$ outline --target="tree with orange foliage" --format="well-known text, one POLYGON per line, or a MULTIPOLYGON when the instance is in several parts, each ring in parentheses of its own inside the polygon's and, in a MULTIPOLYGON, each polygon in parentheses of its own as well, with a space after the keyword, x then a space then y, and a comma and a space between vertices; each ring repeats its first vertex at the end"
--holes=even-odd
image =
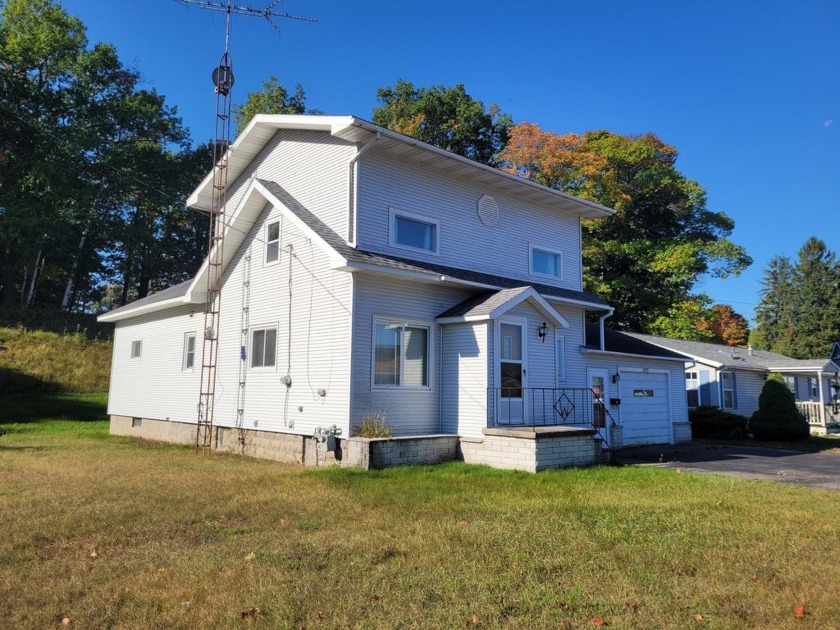
POLYGON ((738 274, 752 262, 744 249, 728 240, 735 223, 724 213, 707 210, 705 191, 698 183, 685 177, 676 168, 677 150, 651 133, 640 135, 620 135, 605 130, 563 135, 544 131, 532 123, 524 122, 511 126, 509 140, 500 157, 504 170, 615 209, 615 216, 583 222, 584 281, 587 287, 616 308, 611 324, 621 329, 649 331, 657 321, 662 323, 680 309, 679 305, 700 298, 691 292, 699 277, 705 273, 719 278, 738 274))
POLYGON ((746 346, 749 338, 749 327, 746 318, 735 311, 730 305, 722 304, 716 304, 710 308, 706 320, 705 328, 711 332, 713 342, 732 346, 746 346))

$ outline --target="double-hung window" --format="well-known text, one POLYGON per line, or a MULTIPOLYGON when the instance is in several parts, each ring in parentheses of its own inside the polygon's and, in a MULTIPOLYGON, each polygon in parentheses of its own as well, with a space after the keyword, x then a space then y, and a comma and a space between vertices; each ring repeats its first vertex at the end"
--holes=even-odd
POLYGON ((250 368, 262 368, 275 367, 276 363, 277 327, 271 327, 269 328, 259 328, 252 330, 251 341, 250 368))
POLYGON ((196 332, 189 332, 185 333, 182 364, 182 371, 193 371, 195 358, 196 344, 196 332))
POLYGON ((723 409, 731 409, 734 407, 733 376, 731 372, 722 372, 721 377, 723 405, 723 409))
POLYGON ((391 208, 390 213, 390 246, 435 254, 439 252, 439 224, 437 220, 391 208))
POLYGON ((137 359, 141 358, 142 352, 142 340, 136 340, 132 342, 131 349, 131 359, 137 359))
POLYGON ((532 246, 530 250, 531 255, 530 266, 532 274, 553 277, 553 278, 562 279, 563 275, 562 254, 559 252, 532 246))
POLYGON ((268 264, 274 263, 279 261, 280 227, 279 221, 273 221, 266 224, 265 231, 265 263, 268 264))
POLYGON ((697 371, 689 371, 685 373, 686 383, 687 403, 689 408, 695 408, 699 406, 699 379, 697 371))
POLYGON ((429 388, 430 326, 394 321, 376 319, 374 326, 374 378, 373 383, 375 387, 429 388))

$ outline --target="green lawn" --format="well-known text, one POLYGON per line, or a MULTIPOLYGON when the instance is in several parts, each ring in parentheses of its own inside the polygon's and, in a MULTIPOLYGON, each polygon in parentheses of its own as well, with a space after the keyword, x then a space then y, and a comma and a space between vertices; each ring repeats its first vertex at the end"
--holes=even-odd
POLYGON ((57 628, 66 617, 71 627, 170 628, 423 628, 436 627, 589 628, 602 622, 615 628, 837 628, 840 617, 839 547, 840 495, 832 492, 651 468, 591 468, 528 475, 459 464, 369 472, 306 468, 226 455, 199 456, 192 449, 109 437, 100 398, 63 398, 61 414, 47 412, 54 400, 0 402, 0 627, 57 628), (804 620, 793 614, 798 604, 806 606, 804 620))

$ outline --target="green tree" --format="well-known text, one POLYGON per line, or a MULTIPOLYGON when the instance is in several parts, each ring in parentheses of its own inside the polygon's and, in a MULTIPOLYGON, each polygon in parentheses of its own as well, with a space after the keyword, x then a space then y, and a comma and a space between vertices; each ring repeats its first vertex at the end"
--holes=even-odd
POLYGON ((533 123, 520 123, 510 128, 510 140, 501 155, 504 170, 616 209, 615 216, 583 222, 585 285, 616 308, 611 323, 621 329, 648 331, 655 325, 661 330, 668 318, 680 316, 681 304, 706 298, 691 293, 700 276, 725 277, 738 274, 752 262, 744 249, 727 239, 735 224, 725 213, 709 211, 705 191, 698 183, 686 177, 676 169, 677 150, 652 134, 625 136, 606 131, 561 135, 543 131, 533 123))
POLYGON ((237 135, 243 131, 254 116, 258 114, 304 114, 306 110, 305 102, 306 98, 302 85, 297 83, 294 94, 289 94, 285 87, 280 84, 276 76, 271 76, 262 83, 262 90, 248 93, 244 104, 235 106, 233 112, 237 135))
POLYGON ((486 109, 482 101, 474 99, 467 93, 462 83, 452 87, 437 86, 425 87, 416 87, 410 82, 398 80, 395 86, 377 89, 377 99, 381 105, 373 110, 373 122, 387 128, 485 164, 497 165, 499 152, 507 145, 508 129, 512 123, 510 116, 502 113, 497 105, 493 104, 486 109))
POLYGON ((175 113, 155 91, 137 90, 139 74, 123 67, 113 46, 101 43, 89 48, 83 24, 51 0, 7 0, 0 15, 0 91, 7 96, 0 105, 0 258, 0 306, 33 305, 37 294, 40 304, 69 307, 80 290, 89 292, 102 268, 100 252, 113 250, 120 222, 114 219, 120 208, 137 196, 137 183, 144 182, 147 191, 156 185, 148 176, 154 162, 174 147, 186 147, 187 133, 175 113))
POLYGON ((827 248, 826 243, 815 237, 811 237, 800 247, 795 264, 785 257, 776 257, 772 259, 764 273, 761 301, 756 309, 757 328, 750 339, 754 346, 798 358, 826 358, 835 342, 840 338, 840 268, 835 253, 827 248))
POLYGON ((805 418, 797 409, 794 395, 777 375, 771 375, 764 384, 758 403, 758 409, 751 417, 749 423, 749 430, 758 440, 773 440, 786 441, 807 439, 809 432, 809 427, 805 418))

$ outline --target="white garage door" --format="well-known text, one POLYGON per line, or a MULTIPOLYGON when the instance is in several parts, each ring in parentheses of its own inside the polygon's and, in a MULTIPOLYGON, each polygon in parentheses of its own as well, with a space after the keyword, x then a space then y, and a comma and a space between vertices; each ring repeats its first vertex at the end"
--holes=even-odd
POLYGON ((662 373, 622 372, 620 380, 621 400, 621 423, 623 427, 623 440, 625 445, 669 443, 671 439, 671 413, 668 389, 668 374, 662 373))

